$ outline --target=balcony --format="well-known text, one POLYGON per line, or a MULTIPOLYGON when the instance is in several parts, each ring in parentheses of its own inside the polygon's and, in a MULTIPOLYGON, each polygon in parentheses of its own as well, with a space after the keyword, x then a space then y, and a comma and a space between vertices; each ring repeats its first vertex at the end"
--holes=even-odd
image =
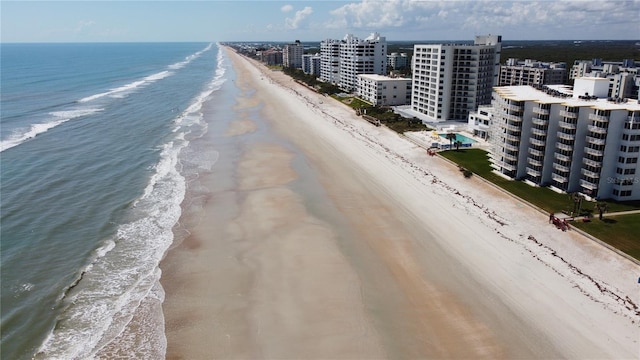
POLYGON ((570 172, 570 168, 566 166, 558 164, 559 163, 553 163, 553 168, 559 171, 564 173, 568 173, 570 172))
POLYGON ((600 174, 586 169, 584 168, 581 169, 581 174, 582 174, 590 178, 597 179, 599 179, 600 175, 600 174))
POLYGON ((592 160, 587 158, 583 158, 582 161, 582 163, 588 166, 593 167, 600 168, 602 165, 602 161, 600 161, 592 160))
POLYGON ((521 126, 517 126, 509 124, 505 125, 504 124, 504 129, 505 128, 510 131, 520 133, 522 129, 521 126))
POLYGON ((526 169, 526 173, 534 177, 539 177, 543 174, 541 172, 532 168, 528 167, 526 169))
POLYGON ((608 129, 597 126, 592 125, 588 125, 588 127, 587 127, 590 132, 598 134, 606 134, 607 132, 607 130, 608 129))
POLYGON ((640 129, 623 129, 623 134, 633 135, 637 135, 640 134, 640 129))
POLYGON ((589 119, 594 121, 595 122, 609 123, 609 118, 608 116, 604 116, 591 113, 590 115, 589 113, 589 119))
POLYGON ((562 128, 567 129, 574 130, 577 128, 576 124, 572 122, 568 122, 560 120, 558 123, 559 127, 562 128))
POLYGON ((569 162, 571 161, 571 157, 557 152, 554 152, 554 158, 560 160, 560 161, 569 162))
POLYGON ((575 140, 576 135, 575 134, 571 134, 565 133, 558 131, 557 133, 557 137, 561 139, 572 141, 575 140))
POLYGON ((578 114, 573 112, 570 112, 565 110, 561 110, 560 112, 560 116, 571 119, 576 119, 578 118, 578 114))
POLYGON ((532 137, 529 139, 531 144, 538 146, 545 146, 545 141, 532 137))
POLYGON ((543 162, 534 158, 530 157, 528 157, 528 163, 531 165, 540 167, 543 166, 543 162))
POLYGON ((522 111, 522 106, 510 104, 505 103, 504 102, 503 107, 509 110, 519 112, 517 111, 522 111))
POLYGON ((598 188, 598 184, 596 184, 584 179, 581 179, 580 182, 580 186, 586 189, 591 190, 595 190, 598 188))
POLYGON ((595 137, 590 136, 586 136, 586 139, 587 143, 593 144, 596 145, 605 145, 606 139, 595 138, 595 137))
POLYGON ((498 162, 497 160, 492 163, 494 164, 496 169, 499 170, 503 169, 509 171, 516 171, 517 168, 515 166, 508 163, 507 162, 499 161, 498 162))
POLYGON ((519 149, 519 147, 517 146, 515 146, 509 143, 505 143, 501 146, 506 150, 513 151, 518 151, 519 149))
POLYGON ((568 177, 566 176, 564 176, 554 173, 553 172, 551 176, 553 180, 559 183, 567 183, 568 181, 568 177))
POLYGON ((604 151, 600 150, 592 149, 594 148, 585 147, 584 150, 585 153, 589 154, 594 156, 601 157, 604 155, 604 151))
POLYGON ((540 136, 545 137, 547 135, 547 131, 545 130, 540 129, 536 128, 531 128, 531 133, 537 136, 540 136))
POLYGON ((516 123, 520 123, 522 122, 522 118, 521 116, 517 116, 509 114, 503 114, 503 117, 509 121, 512 122, 516 123))
POLYGON ((518 155, 516 154, 506 153, 506 152, 502 154, 501 154, 505 159, 513 161, 517 161, 518 159, 518 155))
POLYGON ((556 148, 561 149, 559 150, 569 151, 573 151, 573 146, 561 143, 557 142, 559 143, 556 143, 556 148))
POLYGON ((548 109, 544 109, 539 107, 534 107, 532 110, 532 111, 534 114, 545 115, 549 115, 549 111, 548 109))
POLYGON ((528 148, 528 153, 535 156, 544 156, 544 152, 543 151, 532 148, 528 148))
POLYGON ((539 126, 544 126, 548 125, 548 121, 547 119, 543 119, 538 117, 533 117, 532 119, 532 123, 539 126))
POLYGON ((512 142, 513 143, 519 143, 521 139, 519 136, 515 136, 510 134, 503 134, 504 138, 508 141, 512 142))

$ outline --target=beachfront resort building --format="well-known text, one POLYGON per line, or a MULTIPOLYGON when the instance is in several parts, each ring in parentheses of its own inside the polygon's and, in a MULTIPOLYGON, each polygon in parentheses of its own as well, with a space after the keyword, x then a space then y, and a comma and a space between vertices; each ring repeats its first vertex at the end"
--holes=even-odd
POLYGON ((321 58, 321 69, 320 80, 335 84, 346 91, 355 91, 357 88, 357 75, 362 74, 375 74, 386 75, 387 51, 387 47, 386 38, 381 36, 377 33, 373 33, 365 39, 360 39, 348 33, 342 40, 334 40, 330 39, 322 41, 320 46, 321 58))
POLYGON ((584 60, 577 60, 573 66, 570 73, 570 78, 573 79, 583 77, 595 77, 608 79, 609 84, 609 88, 607 97, 614 98, 631 98, 640 100, 640 80, 639 69, 635 64, 634 59, 625 59, 620 62, 609 62, 598 59, 594 59, 590 61, 584 60))
POLYGON ((293 43, 284 45, 283 50, 283 66, 298 69, 302 69, 302 57, 304 53, 304 46, 299 42, 301 41, 297 40, 293 43))
POLYGON ((471 133, 475 136, 482 138, 484 140, 489 140, 489 135, 490 125, 492 121, 493 107, 492 105, 480 105, 477 110, 469 113, 467 131, 471 133))
POLYGON ((411 111, 424 122, 439 122, 451 120, 468 122, 468 113, 476 110, 478 106, 491 103, 492 88, 497 82, 498 69, 500 64, 501 36, 497 35, 477 36, 473 44, 442 44, 414 45, 414 52, 412 60, 413 80, 413 89, 411 101, 411 111))
POLYGON ((321 56, 317 54, 306 54, 302 56, 302 69, 305 74, 309 74, 317 76, 320 76, 321 64, 321 56))
POLYGON ((392 106, 408 104, 410 100, 412 87, 412 79, 408 78, 397 78, 374 74, 359 74, 357 77, 357 93, 361 98, 375 106, 392 106))
POLYGON ((279 50, 274 48, 270 48, 272 49, 265 50, 258 53, 259 59, 263 62, 268 65, 282 65, 283 63, 283 55, 282 51, 279 50))
POLYGON ((533 86, 542 85, 566 84, 567 78, 566 63, 562 62, 558 63, 541 62, 535 60, 527 59, 523 61, 513 58, 509 58, 500 68, 498 82, 497 86, 529 85, 533 86))
POLYGON ((611 199, 621 201, 640 199, 640 105, 636 99, 612 99, 607 97, 607 80, 595 78, 578 78, 573 89, 567 86, 518 86, 496 87, 493 105, 493 115, 489 132, 489 140, 492 145, 491 160, 494 171, 508 178, 523 180, 532 185, 549 187, 559 192, 569 193, 578 192, 592 199, 611 199))
POLYGON ((387 66, 393 70, 405 69, 406 68, 411 65, 410 64, 409 60, 407 53, 400 53, 394 52, 388 55, 387 56, 387 66))
POLYGON ((333 39, 322 40, 320 44, 320 80, 332 84, 338 84, 340 79, 340 46, 341 40, 333 39))

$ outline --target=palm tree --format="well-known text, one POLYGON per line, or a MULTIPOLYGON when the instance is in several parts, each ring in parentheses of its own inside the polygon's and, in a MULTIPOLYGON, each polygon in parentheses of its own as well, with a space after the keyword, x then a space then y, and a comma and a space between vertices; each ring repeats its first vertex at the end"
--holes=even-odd
POLYGON ((462 143, 462 142, 458 140, 453 144, 455 144, 456 150, 457 151, 459 151, 459 149, 462 143))
POLYGON ((596 209, 598 210, 599 214, 599 220, 602 220, 603 218, 603 213, 607 211, 608 209, 608 204, 605 202, 597 202, 596 205, 596 209))
POLYGON ((578 192, 574 192, 569 194, 572 200, 573 204, 573 214, 575 214, 579 215, 583 198, 578 192))
POLYGON ((450 141, 450 150, 453 146, 453 141, 456 140, 456 134, 454 133, 447 133, 445 137, 447 139, 450 141))

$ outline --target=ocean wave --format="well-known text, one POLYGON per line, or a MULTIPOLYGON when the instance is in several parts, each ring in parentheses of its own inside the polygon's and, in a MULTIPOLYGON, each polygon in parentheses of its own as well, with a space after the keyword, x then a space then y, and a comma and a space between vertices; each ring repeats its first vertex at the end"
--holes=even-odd
MULTIPOLYGON (((179 162, 180 154, 188 145, 185 135, 190 133, 194 127, 206 132, 206 127, 201 110, 203 104, 214 91, 219 89, 224 80, 220 77, 225 73, 216 71, 216 75, 173 122, 180 125, 171 140, 162 145, 159 159, 142 194, 129 209, 126 215, 128 220, 119 225, 115 236, 105 241, 103 246, 95 251, 92 260, 79 275, 77 280, 65 292, 61 303, 65 306, 53 330, 38 350, 35 359, 86 359, 98 357, 104 352, 109 353, 111 347, 131 349, 139 357, 145 355, 140 353, 144 347, 157 347, 144 352, 155 353, 166 351, 162 347, 164 336, 163 329, 144 329, 144 331, 161 333, 147 334, 143 344, 131 344, 127 326, 140 311, 146 311, 145 303, 161 303, 164 298, 162 289, 159 283, 160 275, 159 263, 174 239, 173 228, 181 216, 181 206, 186 190, 186 181, 179 162)), ((157 317, 156 322, 160 321, 162 316, 161 308, 157 306, 156 314, 151 311, 142 316, 145 322, 151 317, 157 317)))
POLYGON ((76 109, 64 111, 59 111, 48 113, 54 118, 44 123, 32 124, 28 129, 18 129, 7 139, 0 141, 0 152, 21 144, 61 124, 73 119, 86 116, 105 110, 101 108, 93 108, 89 109, 76 109))
POLYGON ((172 64, 166 67, 170 70, 164 70, 146 77, 140 80, 137 80, 119 87, 112 89, 108 91, 88 96, 77 101, 81 103, 92 101, 107 96, 117 98, 121 98, 136 89, 165 78, 174 74, 173 70, 177 70, 182 68, 200 56, 205 52, 211 49, 212 44, 209 44, 208 46, 201 50, 187 56, 183 61, 172 64))
POLYGON ((200 56, 207 51, 208 51, 212 48, 212 44, 208 44, 208 46, 201 50, 197 52, 186 57, 185 56, 185 60, 176 63, 168 66, 168 68, 174 70, 179 69, 185 66, 200 56))
POLYGON ((163 71, 147 76, 140 80, 137 80, 127 84, 110 90, 102 93, 92 95, 78 100, 79 103, 84 103, 108 96, 115 97, 122 97, 128 93, 142 86, 147 85, 154 82, 165 78, 174 74, 172 71, 164 70, 163 71))
POLYGON ((103 347, 119 335, 130 321, 136 309, 160 278, 159 262, 173 240, 172 228, 181 215, 180 204, 185 194, 185 180, 177 171, 176 163, 181 147, 174 142, 170 142, 164 145, 155 173, 150 181, 147 191, 140 198, 137 205, 128 216, 131 220, 119 226, 115 238, 105 240, 105 245, 96 250, 92 262, 85 267, 76 281, 66 290, 62 300, 65 307, 53 331, 36 354, 36 359, 82 359, 91 358, 103 347))

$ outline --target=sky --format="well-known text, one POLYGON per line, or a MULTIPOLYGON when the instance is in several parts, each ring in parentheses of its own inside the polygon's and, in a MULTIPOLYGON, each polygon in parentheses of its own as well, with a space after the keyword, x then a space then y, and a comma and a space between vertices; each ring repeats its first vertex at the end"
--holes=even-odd
POLYGON ((389 41, 440 40, 471 40, 477 35, 491 34, 502 35, 503 40, 640 40, 640 0, 525 1, 383 0, 333 1, 324 0, 304 1, 239 0, 231 1, 91 1, 8 1, 0 0, 0 42, 92 42, 255 41, 320 41, 326 39, 341 39, 348 33, 364 39, 373 32, 378 32, 389 41))

